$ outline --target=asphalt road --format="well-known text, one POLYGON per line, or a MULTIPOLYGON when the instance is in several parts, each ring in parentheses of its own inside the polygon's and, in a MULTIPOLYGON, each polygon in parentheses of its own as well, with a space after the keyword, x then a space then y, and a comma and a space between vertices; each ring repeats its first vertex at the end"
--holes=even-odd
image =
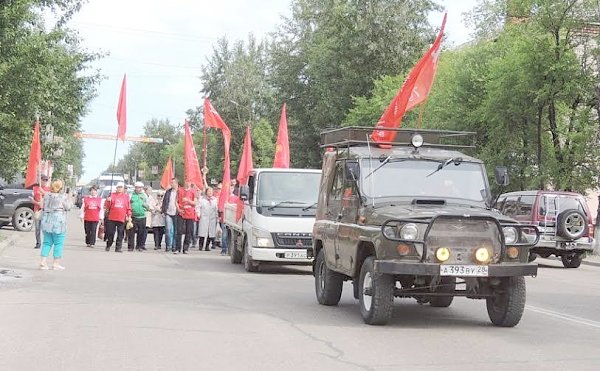
POLYGON ((64 261, 65 271, 39 271, 37 267, 39 250, 33 250, 33 233, 18 233, 3 227, 0 234, 16 241, 0 249, 0 268, 6 270, 0 276, 0 370, 416 370, 600 370, 600 267, 583 265, 577 270, 561 268, 560 262, 540 259, 541 267, 538 278, 527 278, 528 301, 523 319, 516 328, 496 328, 489 323, 484 301, 457 298, 449 309, 417 305, 413 299, 396 299, 393 321, 386 327, 373 327, 363 324, 349 283, 345 283, 343 298, 337 307, 319 306, 314 295, 314 281, 308 268, 272 267, 262 273, 249 274, 216 252, 194 252, 187 256, 153 252, 107 253, 102 247, 86 248, 83 242, 83 227, 72 212, 64 261))

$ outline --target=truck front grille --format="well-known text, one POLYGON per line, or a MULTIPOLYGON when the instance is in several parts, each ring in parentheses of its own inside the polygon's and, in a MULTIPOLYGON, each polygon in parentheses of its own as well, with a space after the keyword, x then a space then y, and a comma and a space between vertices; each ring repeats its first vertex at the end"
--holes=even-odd
POLYGON ((276 248, 283 248, 292 249, 296 248, 301 249, 305 249, 312 246, 312 233, 272 233, 274 244, 276 248))

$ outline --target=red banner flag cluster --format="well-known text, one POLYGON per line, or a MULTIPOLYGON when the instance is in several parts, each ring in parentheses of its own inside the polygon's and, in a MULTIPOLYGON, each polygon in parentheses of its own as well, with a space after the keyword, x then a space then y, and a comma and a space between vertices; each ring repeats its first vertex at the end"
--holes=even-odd
POLYGON ((189 122, 185 119, 184 128, 184 175, 185 181, 195 185, 200 189, 204 189, 203 177, 200 169, 198 160, 193 140, 191 133, 189 122))
MULTIPOLYGON (((243 145, 243 149, 238 169, 238 173, 236 178, 239 186, 246 185, 248 184, 249 173, 253 171, 252 149, 251 142, 251 134, 250 127, 247 127, 243 145)), ((237 203, 236 216, 236 220, 240 220, 243 214, 244 210, 244 202, 238 197, 237 203)))
POLYGON ((394 98, 381 117, 371 135, 371 140, 380 143, 393 142, 397 132, 384 130, 376 130, 380 128, 394 129, 400 127, 405 112, 409 111, 426 100, 430 91, 434 78, 441 49, 441 43, 446 22, 447 14, 445 14, 443 20, 441 28, 432 46, 410 72, 399 92, 394 98))
POLYGON ((287 123, 286 108, 286 104, 284 103, 281 114, 276 145, 274 159, 273 168, 289 168, 290 164, 290 154, 288 132, 287 123))
POLYGON ((126 100, 126 75, 124 75, 122 82, 120 94, 118 104, 117 111, 117 115, 118 129, 117 138, 125 142, 126 129, 127 125, 126 100))
POLYGON ((210 127, 219 129, 222 131, 224 143, 224 163, 222 184, 223 188, 218 200, 218 209, 223 212, 225 203, 228 202, 231 191, 230 156, 231 131, 212 105, 208 98, 205 98, 204 103, 204 123, 205 127, 210 127))
POLYGON ((32 138, 26 175, 24 184, 25 188, 29 188, 38 182, 38 173, 40 166, 42 158, 40 136, 40 124, 38 120, 36 120, 33 132, 33 136, 32 138))
POLYGON ((171 182, 171 181, 174 177, 174 169, 171 156, 169 156, 162 175, 160 183, 161 188, 165 190, 169 188, 170 188, 171 182))

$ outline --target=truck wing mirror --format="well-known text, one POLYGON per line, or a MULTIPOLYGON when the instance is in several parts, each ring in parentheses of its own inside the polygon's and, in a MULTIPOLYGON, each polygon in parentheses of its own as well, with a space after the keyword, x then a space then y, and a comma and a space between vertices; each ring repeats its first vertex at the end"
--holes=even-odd
POLYGON ((501 186, 508 186, 510 182, 507 167, 503 166, 499 166, 495 168, 495 175, 496 183, 501 186))
POLYGON ((360 174, 360 168, 358 162, 346 162, 345 167, 345 180, 355 182, 353 181, 358 181, 360 174))
POLYGON ((241 200, 246 201, 249 199, 249 186, 245 185, 241 185, 239 189, 239 196, 241 200))

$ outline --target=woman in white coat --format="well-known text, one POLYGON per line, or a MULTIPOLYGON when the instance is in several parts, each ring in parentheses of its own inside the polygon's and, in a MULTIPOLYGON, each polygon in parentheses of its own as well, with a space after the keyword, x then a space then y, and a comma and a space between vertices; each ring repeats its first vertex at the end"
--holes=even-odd
POLYGON ((199 242, 199 250, 209 251, 209 245, 212 245, 212 249, 215 249, 214 240, 216 233, 218 218, 218 201, 213 195, 213 190, 211 187, 207 187, 204 195, 200 200, 197 207, 197 214, 199 218, 198 230, 199 242))

